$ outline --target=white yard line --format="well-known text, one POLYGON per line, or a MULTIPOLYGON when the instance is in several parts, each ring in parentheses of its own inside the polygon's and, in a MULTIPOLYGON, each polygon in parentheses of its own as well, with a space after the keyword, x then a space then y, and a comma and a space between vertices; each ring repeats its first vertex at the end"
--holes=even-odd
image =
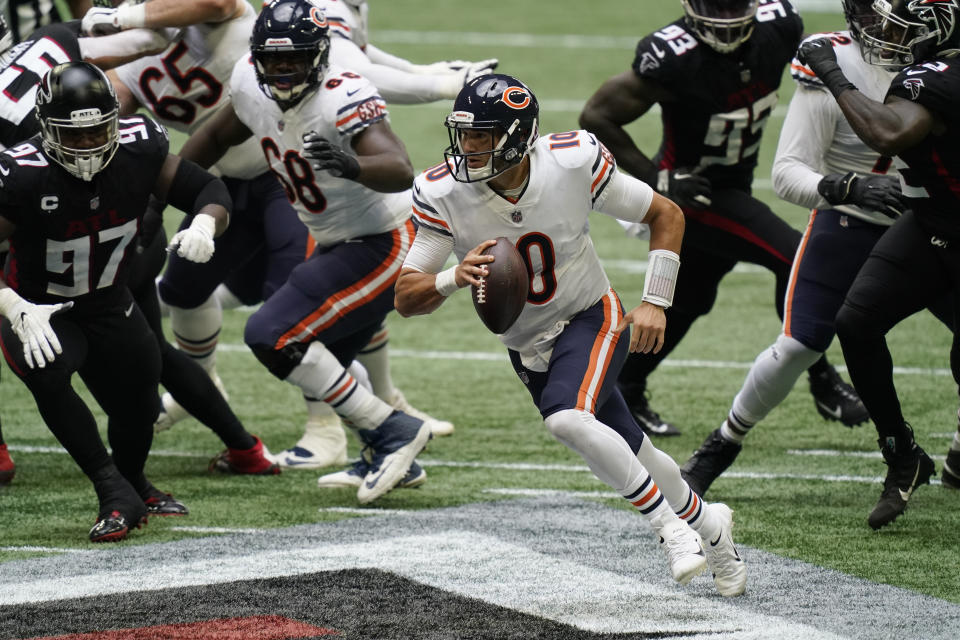
MULTIPOLYGON (((812 449, 808 450, 798 449, 789 449, 785 452, 789 455, 821 457, 858 458, 881 459, 883 455, 878 451, 847 451, 820 449, 812 449)), ((946 456, 937 454, 928 454, 932 459, 940 461, 945 460, 946 456)))

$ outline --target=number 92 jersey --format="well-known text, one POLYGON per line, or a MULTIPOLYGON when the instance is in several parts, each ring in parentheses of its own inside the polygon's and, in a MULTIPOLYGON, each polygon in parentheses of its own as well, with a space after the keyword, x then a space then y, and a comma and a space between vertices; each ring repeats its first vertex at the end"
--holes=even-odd
POLYGON ((0 153, 0 216, 17 226, 10 238, 10 251, 4 275, 8 284, 24 297, 35 302, 49 303, 75 300, 78 307, 116 299, 126 283, 142 216, 168 152, 169 143, 163 127, 140 114, 119 120, 120 144, 110 163, 89 182, 74 177, 42 151, 39 134, 0 153))
POLYGON ((663 137, 655 162, 662 168, 703 168, 702 174, 710 180, 714 188, 750 189, 764 126, 777 102, 777 95, 784 69, 794 56, 802 34, 802 20, 788 0, 761 0, 752 37, 731 54, 721 54, 696 39, 686 26, 685 18, 681 18, 642 39, 637 47, 632 68, 639 77, 656 83, 670 93, 670 99, 661 101, 663 137))
POLYGON ((589 236, 589 213, 602 205, 609 182, 619 177, 612 155, 590 134, 583 130, 540 136, 531 151, 529 183, 520 199, 514 203, 498 195, 484 183, 461 183, 454 180, 447 164, 441 164, 422 173, 414 180, 413 211, 419 224, 436 232, 454 238, 453 251, 459 261, 480 242, 503 236, 516 245, 530 272, 530 287, 526 304, 519 318, 500 338, 504 345, 528 359, 535 356, 537 342, 561 323, 596 303, 611 287, 589 236))

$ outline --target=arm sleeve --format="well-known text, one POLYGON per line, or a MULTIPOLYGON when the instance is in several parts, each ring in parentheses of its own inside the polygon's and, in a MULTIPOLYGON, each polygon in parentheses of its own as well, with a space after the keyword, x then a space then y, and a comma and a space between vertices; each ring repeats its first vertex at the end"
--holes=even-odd
POLYGON ((381 65, 408 72, 414 72, 415 65, 409 61, 379 49, 372 44, 367 44, 364 50, 370 61, 375 64, 381 65))
POLYGON ((452 74, 438 75, 415 74, 382 64, 375 64, 354 42, 341 38, 332 38, 331 43, 331 58, 336 64, 353 70, 370 80, 377 88, 380 94, 388 103, 405 104, 415 104, 455 98, 462 85, 459 75, 452 74))
POLYGON ((452 236, 442 234, 424 226, 419 226, 414 241, 403 263, 403 268, 410 268, 423 273, 439 273, 443 268, 447 259, 453 250, 454 240, 452 236))
POLYGON ((836 129, 838 110, 835 100, 826 90, 807 88, 799 85, 791 101, 781 131, 772 171, 773 189, 779 197, 789 202, 811 209, 826 204, 816 188, 823 176, 825 154, 829 151, 836 129))
POLYGON ((98 37, 83 37, 78 39, 79 46, 82 58, 86 60, 110 57, 124 57, 158 50, 166 47, 178 31, 139 29, 132 29, 110 35, 98 37))
POLYGON ((624 221, 639 223, 645 218, 653 199, 653 190, 649 185, 633 177, 615 170, 609 183, 600 198, 598 198, 594 205, 596 211, 624 221))

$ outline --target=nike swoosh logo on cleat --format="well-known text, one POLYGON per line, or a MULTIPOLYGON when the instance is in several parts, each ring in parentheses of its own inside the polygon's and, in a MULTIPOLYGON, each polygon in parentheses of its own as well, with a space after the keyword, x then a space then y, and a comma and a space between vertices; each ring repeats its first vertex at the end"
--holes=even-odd
POLYGON ((920 465, 918 464, 916 468, 914 477, 911 483, 910 487, 906 492, 898 488, 899 493, 901 498, 904 502, 907 502, 912 494, 912 490, 916 485, 920 470, 920 465))
POLYGON ((710 545, 712 546, 716 546, 720 541, 722 536, 722 532, 721 535, 720 533, 715 541, 710 541, 710 545))
POLYGON ((368 480, 364 483, 367 489, 373 489, 383 475, 389 468, 392 465, 393 461, 390 461, 382 467, 379 472, 373 480, 368 480))
POLYGON ((830 406, 826 405, 819 401, 817 401, 817 405, 825 412, 831 415, 835 420, 840 420, 842 416, 842 407, 838 405, 836 408, 831 408, 830 406))

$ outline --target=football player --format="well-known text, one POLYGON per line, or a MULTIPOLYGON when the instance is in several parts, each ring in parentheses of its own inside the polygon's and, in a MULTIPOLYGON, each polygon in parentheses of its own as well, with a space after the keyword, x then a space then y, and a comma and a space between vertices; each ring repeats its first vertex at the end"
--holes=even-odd
POLYGON ((99 502, 98 518, 88 537, 94 542, 121 540, 148 515, 186 515, 185 505, 154 487, 142 473, 152 440, 161 359, 155 338, 126 285, 142 218, 151 193, 191 214, 191 225, 174 236, 170 249, 187 259, 204 263, 214 252, 213 236, 221 233, 228 223, 230 200, 223 183, 195 165, 169 154, 166 130, 142 115, 119 119, 115 92, 103 72, 87 62, 67 62, 53 67, 42 79, 35 96, 41 133, 0 153, 0 240, 10 239, 10 255, 0 286, 0 343, 8 365, 32 393, 46 424, 92 482, 99 502), (113 454, 108 454, 99 435, 95 417, 70 384, 77 372, 108 417, 108 436, 113 454))
MULTIPOLYGON (((781 133, 773 168, 774 190, 785 200, 813 210, 794 262, 786 300, 783 330, 775 343, 758 355, 723 424, 710 435, 682 468, 686 481, 702 495, 736 458, 749 431, 787 396, 799 375, 816 361, 827 348, 835 335, 834 319, 845 294, 875 243, 904 209, 897 170, 890 159, 873 150, 856 137, 830 93, 813 71, 794 60, 790 71, 797 84, 781 133)), ((843 72, 869 97, 882 100, 896 72, 867 62, 860 47, 863 29, 875 24, 879 17, 871 10, 872 0, 841 0, 848 30, 828 34, 843 72)), ((932 310, 951 330, 953 325, 952 299, 946 298, 937 301, 932 310)))
MULTIPOLYGON (((862 45, 869 60, 899 70, 882 101, 861 89, 840 65, 830 39, 812 39, 803 44, 797 56, 831 92, 854 132, 870 147, 885 157, 895 157, 909 208, 878 241, 851 286, 836 319, 837 332, 852 379, 878 430, 880 450, 888 468, 881 497, 867 519, 874 530, 893 522, 905 510, 912 493, 935 473, 935 464, 914 439, 910 425, 905 421, 893 381, 891 356, 884 335, 904 318, 953 291, 955 298, 960 280, 960 257, 954 248, 960 241, 958 170, 960 166, 960 70, 955 57, 960 49, 960 4, 955 0, 891 0, 872 4, 881 20, 863 30, 862 45)), ((960 486, 960 430, 947 455, 942 478, 946 486, 960 486)), ((950 355, 954 379, 960 384, 960 354, 955 346, 950 355)))
MULTIPOLYGON (((282 188, 267 164, 255 140, 251 140, 228 153, 217 165, 236 202, 231 227, 218 242, 218 252, 210 264, 198 269, 173 257, 160 283, 161 296, 170 309, 172 327, 179 346, 205 368, 224 394, 225 390, 215 368, 215 351, 222 323, 222 308, 258 303, 273 294, 307 254, 308 234, 282 188), (220 288, 220 295, 212 295, 225 280, 233 289, 220 288)), ((143 17, 130 18, 127 14, 135 9, 91 9, 84 22, 92 32, 105 32, 138 24, 183 28, 183 34, 165 53, 123 66, 110 75, 119 92, 123 114, 144 106, 167 126, 190 133, 229 102, 229 80, 235 61, 249 54, 248 40, 256 15, 246 0, 222 0, 197 4, 188 0, 153 0, 140 7, 143 17)), ((312 469, 346 462, 346 438, 338 415, 320 399, 306 398, 308 414, 304 435, 296 445, 276 457, 284 467, 312 469)), ((436 420, 411 406, 389 376, 387 332, 385 327, 357 357, 369 372, 375 393, 391 405, 428 422, 436 435, 447 435, 453 431, 452 423, 436 420)), ((168 390, 162 397, 164 407, 155 428, 165 430, 194 411, 185 410, 168 390)), ((360 32, 359 17, 338 2, 332 4, 340 11, 334 22, 349 32, 348 21, 360 32)))
MULTIPOLYGON (((740 261, 758 264, 775 274, 774 305, 781 320, 791 265, 801 234, 773 213, 767 205, 751 196, 751 184, 764 127, 775 105, 784 67, 790 62, 802 36, 802 21, 789 0, 681 0, 684 16, 643 38, 638 45, 632 69, 607 80, 586 104, 579 121, 609 147, 623 168, 677 202, 683 209, 687 224, 677 302, 669 311, 671 329, 659 354, 631 354, 620 375, 620 387, 638 422, 651 434, 674 435, 680 432, 651 409, 645 396, 648 376, 684 336, 696 319, 712 309, 721 279, 740 261), (662 110, 663 138, 659 152, 652 159, 638 148, 623 127, 647 112, 656 103, 662 110)), ((854 424, 867 418, 861 402, 823 357, 810 368, 810 385, 818 411, 826 418, 854 424)))
MULTIPOLYGON (((165 34, 143 29, 137 29, 105 38, 97 39, 80 37, 80 20, 43 26, 15 46, 12 31, 0 14, 0 114, 0 149, 9 147, 34 135, 40 130, 35 113, 35 92, 41 78, 53 65, 69 61, 86 60, 106 68, 164 48, 167 42, 165 34)), ((0 485, 13 479, 15 467, 0 432, 0 485)), ((0 244, 0 271, 6 259, 8 243, 3 240, 0 244)))
POLYGON ((403 316, 431 313, 460 288, 480 284, 493 257, 481 254, 501 235, 516 244, 530 275, 528 299, 517 321, 500 336, 518 376, 527 387, 552 436, 583 457, 595 475, 630 501, 648 520, 660 539, 674 579, 685 584, 709 563, 721 595, 736 596, 745 590, 746 569, 731 539, 732 511, 724 504, 707 505, 685 484, 673 459, 656 448, 633 419, 614 381, 628 351, 655 352, 664 346, 665 310, 672 303, 684 223, 679 207, 638 180, 620 173, 612 156, 592 134, 582 130, 538 136, 539 106, 533 91, 514 77, 491 73, 472 80, 460 92, 446 121, 450 140, 443 162, 416 177, 412 207, 420 225, 396 286, 396 307, 403 316), (651 226, 650 268, 641 305, 625 313, 602 268, 586 229, 590 210, 651 226), (452 252, 460 263, 446 270, 442 268, 452 252), (700 537, 713 543, 701 546, 700 537))
POLYGON ((356 495, 362 504, 379 498, 415 472, 414 459, 432 435, 429 425, 379 399, 345 369, 379 329, 381 322, 393 307, 393 285, 413 236, 408 190, 413 178, 413 169, 402 143, 389 126, 384 102, 371 83, 358 74, 328 62, 330 32, 323 12, 310 0, 273 0, 259 12, 250 41, 251 56, 239 59, 230 80, 231 103, 194 132, 180 153, 206 167, 219 160, 231 147, 252 139, 279 179, 316 245, 309 258, 292 269, 289 278, 247 321, 244 338, 258 359, 277 377, 300 388, 305 396, 327 402, 357 433, 370 454, 356 495))

